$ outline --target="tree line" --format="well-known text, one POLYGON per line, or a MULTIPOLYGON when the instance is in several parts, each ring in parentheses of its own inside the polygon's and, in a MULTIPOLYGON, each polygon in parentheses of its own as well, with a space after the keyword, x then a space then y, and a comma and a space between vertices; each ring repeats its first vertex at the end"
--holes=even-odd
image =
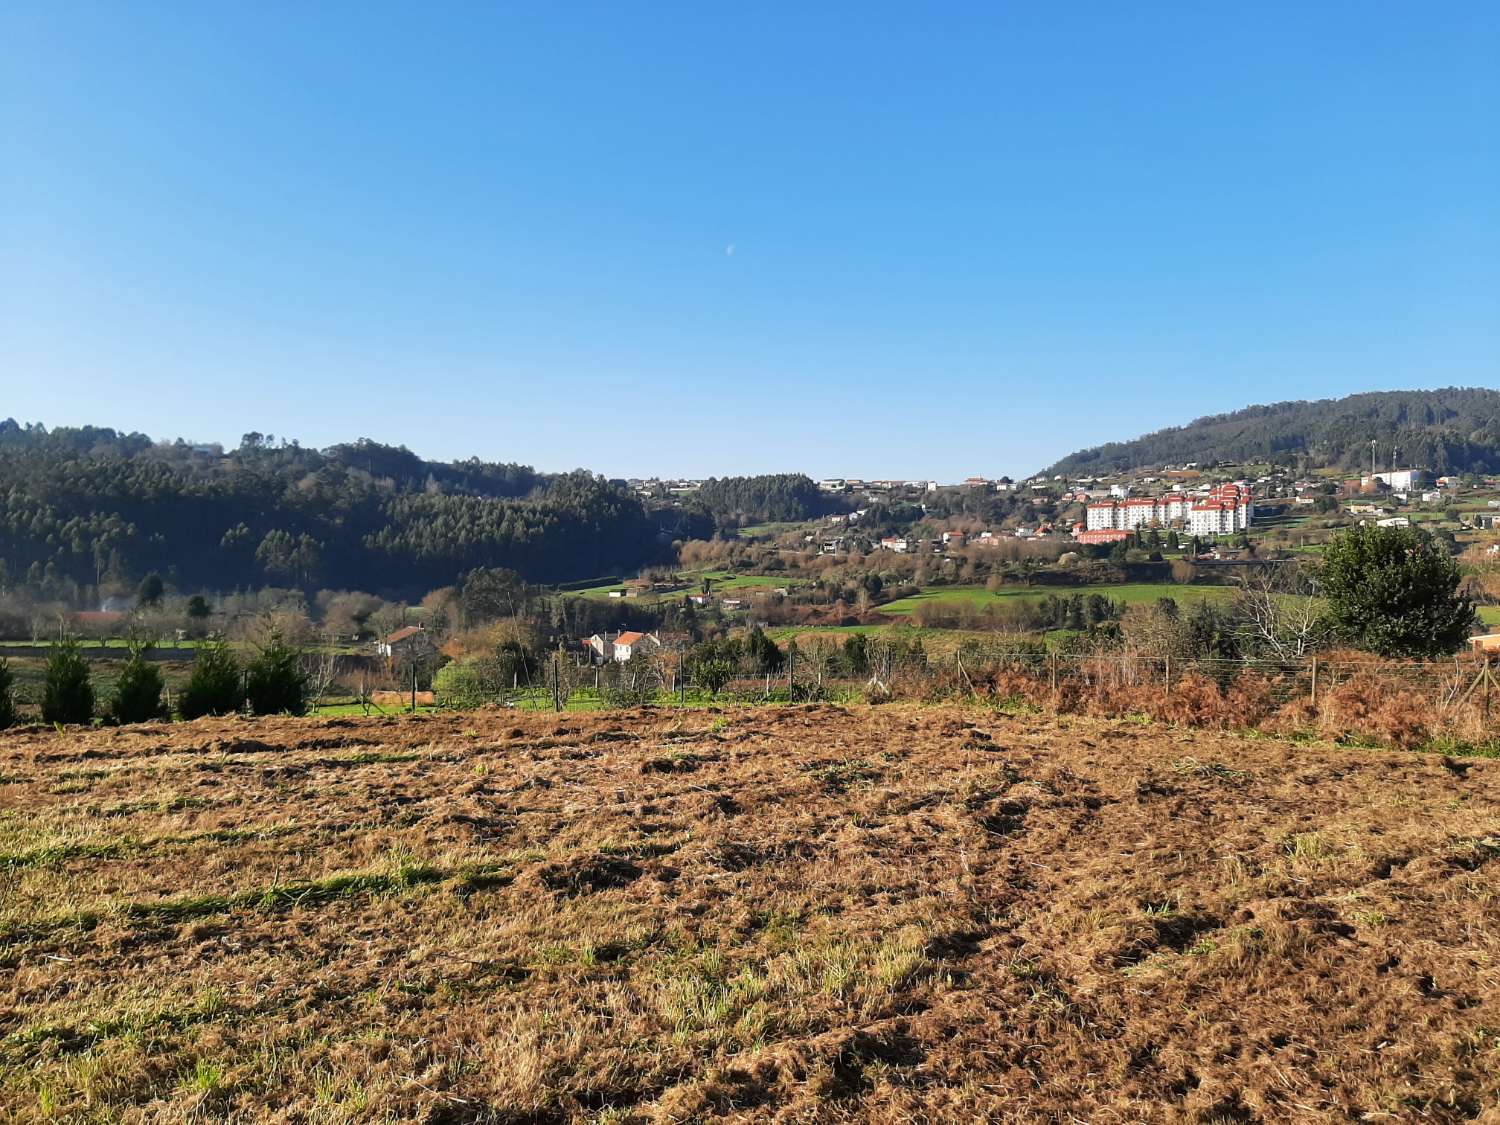
POLYGON ((144 436, 91 427, 48 429, 5 421, 0 428, 0 590, 21 583, 59 597, 79 587, 132 586, 145 574, 159 573, 179 588, 344 587, 411 595, 451 582, 458 574, 483 566, 507 567, 534 581, 560 582, 631 570, 667 557, 682 514, 650 511, 623 485, 582 470, 549 476, 516 464, 425 461, 404 449, 363 441, 318 452, 252 432, 234 449, 153 442, 144 436))
POLYGON ((1276 403, 1203 418, 1128 441, 1110 443, 1071 454, 1046 471, 1050 474, 1106 474, 1155 465, 1216 462, 1247 463, 1268 462, 1308 468, 1326 466, 1349 470, 1368 469, 1373 439, 1379 467, 1387 467, 1394 455, 1401 465, 1425 468, 1436 473, 1500 472, 1500 391, 1481 388, 1445 388, 1428 391, 1371 392, 1335 399, 1276 403))

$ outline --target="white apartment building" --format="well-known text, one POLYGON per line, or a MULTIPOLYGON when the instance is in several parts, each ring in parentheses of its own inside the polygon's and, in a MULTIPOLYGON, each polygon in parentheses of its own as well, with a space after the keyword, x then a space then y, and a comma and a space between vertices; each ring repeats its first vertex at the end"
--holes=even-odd
POLYGON ((1163 527, 1179 523, 1191 534, 1206 537, 1235 533, 1247 529, 1255 515, 1249 485, 1240 482, 1217 486, 1205 496, 1194 497, 1179 493, 1089 503, 1086 509, 1086 530, 1133 530, 1154 526, 1163 527))

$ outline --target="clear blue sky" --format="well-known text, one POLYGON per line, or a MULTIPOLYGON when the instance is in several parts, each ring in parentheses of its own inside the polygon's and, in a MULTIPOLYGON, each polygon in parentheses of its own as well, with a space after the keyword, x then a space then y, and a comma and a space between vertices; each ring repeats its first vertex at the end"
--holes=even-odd
POLYGON ((437 457, 478 456, 619 475, 774 471, 942 478, 1032 470, 1076 448, 1256 402, 1388 388, 1500 384, 1500 3, 1015 4, 927 5, 137 3, 10 0, 0 7, 0 418, 95 424, 230 443, 251 429, 322 445, 363 435, 437 457))

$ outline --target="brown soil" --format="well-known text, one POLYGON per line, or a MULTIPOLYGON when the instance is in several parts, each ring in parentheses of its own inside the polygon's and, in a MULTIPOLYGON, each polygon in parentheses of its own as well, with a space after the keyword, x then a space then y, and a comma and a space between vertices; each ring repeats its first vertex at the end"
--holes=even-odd
POLYGON ((499 712, 383 720, 226 720, 84 732, 18 731, 0 742, 0 1120, 561 1122, 566 1121, 1500 1121, 1500 763, 1312 745, 1106 720, 1007 717, 975 708, 892 705, 528 716, 499 712))

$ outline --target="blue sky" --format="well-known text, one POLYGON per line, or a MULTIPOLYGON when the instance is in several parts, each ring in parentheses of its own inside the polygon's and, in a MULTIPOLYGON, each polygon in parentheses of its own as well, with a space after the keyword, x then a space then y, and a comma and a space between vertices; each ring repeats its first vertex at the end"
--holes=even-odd
POLYGON ((366 435, 437 457, 476 456, 624 475, 777 471, 949 478, 1030 471, 1076 448, 1256 402, 1398 388, 1500 382, 1500 4, 671 5, 91 4, 10 0, 0 11, 0 416, 232 442, 251 429, 322 445, 366 435))

